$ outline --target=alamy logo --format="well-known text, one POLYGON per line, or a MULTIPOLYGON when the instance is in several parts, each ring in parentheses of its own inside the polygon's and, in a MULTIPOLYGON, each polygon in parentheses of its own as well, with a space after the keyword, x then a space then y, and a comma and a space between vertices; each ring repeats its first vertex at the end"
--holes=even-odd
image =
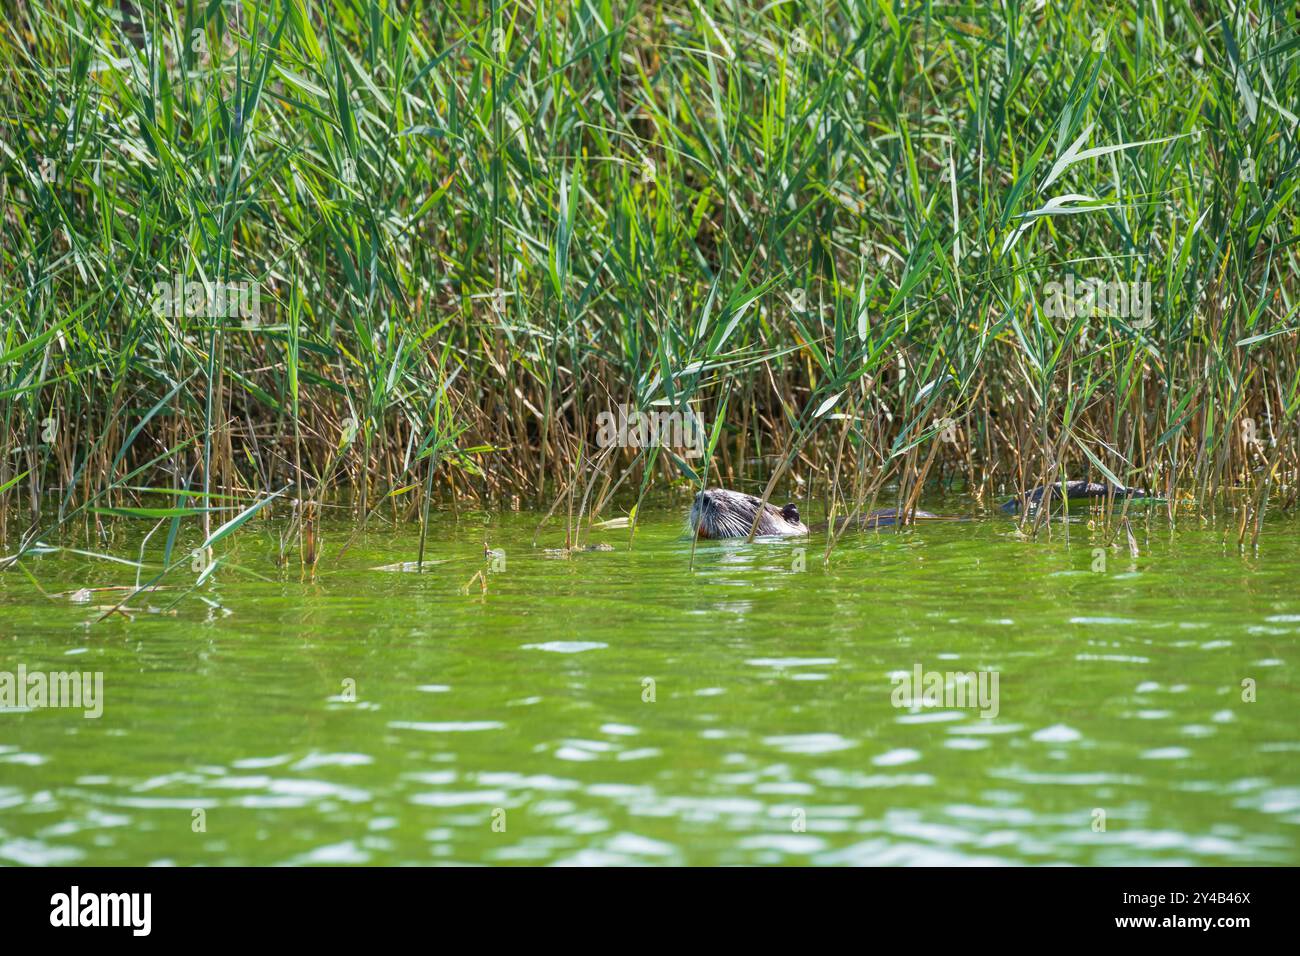
POLYGON ((1133 320, 1131 324, 1137 328, 1146 328, 1153 324, 1151 313, 1152 300, 1150 282, 1123 282, 1090 278, 1079 280, 1068 274, 1064 282, 1050 281, 1043 286, 1044 314, 1047 318, 1071 318, 1096 314, 1133 320))
POLYGON ((909 707, 915 713, 924 708, 980 708, 982 718, 995 718, 999 712, 999 671, 946 672, 925 670, 918 661, 911 672, 901 672, 891 675, 891 681, 895 686, 890 699, 895 708, 909 707))
POLYGON ((81 893, 78 886, 73 885, 69 893, 54 894, 51 898, 50 925, 57 927, 131 927, 134 936, 148 936, 151 931, 151 893, 81 893))
POLYGON ((248 281, 222 283, 186 280, 177 272, 170 282, 158 281, 153 288, 152 310, 155 316, 177 318, 182 316, 214 318, 243 318, 246 326, 256 324, 260 318, 260 288, 257 283, 248 281))
POLYGON ((620 403, 616 411, 603 411, 597 415, 597 445, 602 448, 614 447, 645 448, 656 446, 684 449, 683 458, 701 458, 705 451, 703 422, 693 410, 644 412, 620 403))
POLYGON ((28 672, 25 665, 19 665, 16 672, 0 671, 0 710, 55 708, 83 709, 85 718, 96 719, 103 715, 103 672, 28 672))

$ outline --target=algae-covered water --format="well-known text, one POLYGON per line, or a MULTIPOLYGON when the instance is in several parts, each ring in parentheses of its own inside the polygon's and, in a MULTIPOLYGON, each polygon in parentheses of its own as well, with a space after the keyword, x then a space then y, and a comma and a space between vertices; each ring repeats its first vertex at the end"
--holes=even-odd
MULTIPOLYGON (((119 594, 78 590, 132 583, 134 568, 64 552, 42 555, 0 575, 0 671, 102 673, 102 715, 30 705, 0 712, 0 862, 26 864, 544 863, 833 864, 1300 864, 1300 521, 1269 518, 1256 553, 1238 554, 1234 534, 1187 517, 1173 530, 1162 515, 1136 520, 1137 558, 1090 530, 1084 517, 1030 542, 1004 517, 848 537, 825 568, 815 540, 700 543, 692 557, 680 502, 645 511, 630 549, 626 529, 595 533, 616 550, 555 557, 542 550, 564 543, 553 524, 532 544, 541 514, 451 512, 434 518, 426 573, 372 569, 415 558, 418 532, 372 520, 365 535, 342 523, 324 528, 324 555, 314 578, 275 566, 279 521, 245 526, 215 572, 195 593, 159 592, 92 626, 119 594)), ((135 560, 145 528, 116 528, 100 550, 135 560)), ((143 558, 156 566, 162 542, 150 542, 143 558)), ((935 510, 969 507, 951 500, 926 503, 935 510)), ((167 580, 193 584, 188 566, 167 580)))

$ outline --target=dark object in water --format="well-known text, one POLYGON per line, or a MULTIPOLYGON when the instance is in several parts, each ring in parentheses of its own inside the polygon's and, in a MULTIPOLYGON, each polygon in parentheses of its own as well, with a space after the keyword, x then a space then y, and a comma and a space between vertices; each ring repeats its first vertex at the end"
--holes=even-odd
MULTIPOLYGON (((1065 483, 1066 495, 1068 500, 1105 498, 1111 495, 1118 499, 1150 496, 1147 490, 1079 480, 1065 483)), ((1001 510, 1008 513, 1016 513, 1026 506, 1037 508, 1045 498, 1051 503, 1060 496, 1061 487, 1059 483, 1049 485, 1038 486, 1024 495, 1014 497, 1001 505, 1001 510)))
MULTIPOLYGON (((898 524, 900 513, 896 508, 876 510, 866 515, 861 515, 855 518, 843 518, 837 519, 837 528, 840 532, 848 528, 868 528, 888 526, 898 524)), ((941 516, 922 510, 918 509, 912 512, 912 518, 916 519, 939 520, 966 520, 961 518, 941 516)), ((812 529, 815 533, 826 530, 829 526, 829 522, 821 522, 812 529)))
MULTIPOLYGON (((793 504, 778 507, 769 503, 765 504, 756 496, 724 489, 707 489, 697 494, 689 515, 689 525, 701 539, 718 539, 746 537, 752 532, 757 536, 796 536, 809 534, 811 530, 801 521, 797 507, 793 504)), ((865 528, 892 525, 898 522, 897 509, 882 509, 854 519, 840 518, 840 529, 850 526, 865 528)), ((938 515, 917 510, 913 517, 924 519, 939 519, 938 515)), ((814 533, 826 530, 829 523, 823 522, 811 529, 814 533)))
POLYGON ((752 495, 723 489, 707 489, 697 494, 689 515, 689 525, 699 538, 710 539, 747 537, 752 532, 760 536, 794 536, 809 534, 809 528, 802 523, 796 506, 791 503, 779 508, 752 495))
MULTIPOLYGON (((755 496, 725 489, 706 489, 696 495, 688 519, 689 527, 701 539, 747 538, 752 531, 756 536, 797 536, 810 534, 810 528, 801 522, 797 507, 793 504, 778 507, 755 496)), ((1066 484, 1067 499, 1102 498, 1112 494, 1117 498, 1149 496, 1145 490, 1083 481, 1071 481, 1066 484)), ((1059 496, 1060 485, 1036 487, 1024 495, 1012 498, 1001 506, 1001 510, 1013 514, 1026 505, 1034 509, 1046 498, 1050 501, 1059 496)), ((878 510, 853 519, 839 519, 838 530, 848 527, 869 528, 898 524, 899 512, 893 508, 878 510)), ((966 520, 918 510, 911 515, 914 519, 937 520, 966 520)), ((828 524, 824 522, 812 528, 812 533, 827 530, 828 524)))

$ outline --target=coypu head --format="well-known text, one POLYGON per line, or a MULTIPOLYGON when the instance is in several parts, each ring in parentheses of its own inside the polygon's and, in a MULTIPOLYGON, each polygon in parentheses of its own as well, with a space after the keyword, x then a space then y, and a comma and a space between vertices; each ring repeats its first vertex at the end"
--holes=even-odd
POLYGON ((701 539, 743 538, 748 536, 752 527, 757 536, 791 536, 808 534, 808 529, 801 521, 797 507, 791 503, 779 508, 771 504, 763 504, 760 498, 739 492, 722 489, 707 489, 697 494, 688 519, 691 530, 701 539), (755 516, 759 519, 755 528, 755 516))

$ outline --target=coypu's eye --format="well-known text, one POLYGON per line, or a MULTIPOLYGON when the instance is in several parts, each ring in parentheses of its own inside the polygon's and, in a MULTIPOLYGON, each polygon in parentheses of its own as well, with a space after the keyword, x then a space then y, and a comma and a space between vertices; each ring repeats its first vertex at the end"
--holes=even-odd
POLYGON ((800 517, 799 512, 795 504, 789 503, 782 508, 781 513, 782 517, 787 521, 791 523, 800 523, 800 517))

